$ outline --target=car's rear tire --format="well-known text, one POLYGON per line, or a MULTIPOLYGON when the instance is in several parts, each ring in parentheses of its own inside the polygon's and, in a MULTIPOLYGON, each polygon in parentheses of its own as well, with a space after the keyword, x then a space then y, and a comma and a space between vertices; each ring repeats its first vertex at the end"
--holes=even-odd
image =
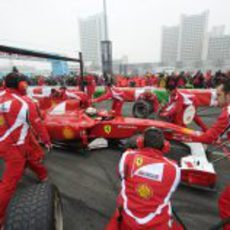
POLYGON ((42 184, 37 184, 18 191, 10 203, 6 215, 5 230, 63 230, 63 225, 62 208, 61 199, 57 187, 52 184, 46 183, 40 183, 42 184))
POLYGON ((132 109, 132 113, 134 117, 141 118, 147 118, 152 114, 154 110, 153 105, 150 101, 142 100, 137 100, 134 104, 132 109))

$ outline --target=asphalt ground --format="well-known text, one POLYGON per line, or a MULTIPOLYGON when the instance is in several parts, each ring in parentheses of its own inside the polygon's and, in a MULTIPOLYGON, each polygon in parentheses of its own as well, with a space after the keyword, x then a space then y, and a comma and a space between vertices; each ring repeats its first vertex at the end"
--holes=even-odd
MULTIPOLYGON (((117 176, 116 169, 118 163, 121 155, 121 151, 117 149, 101 149, 83 153, 77 149, 60 149, 54 148, 51 153, 47 154, 46 164, 49 171, 50 181, 57 185, 61 193, 64 210, 64 230, 102 230, 115 210, 116 200, 119 190, 119 180, 117 176)), ((216 163, 215 168, 218 174, 218 184, 215 192, 207 191, 191 188, 181 185, 173 196, 172 202, 178 214, 189 230, 202 230, 209 229, 211 226, 219 221, 217 203, 218 197, 221 191, 230 179, 229 171, 230 163, 227 159, 216 163)), ((207 124, 211 125, 216 118, 220 111, 215 108, 210 108, 203 110, 200 113, 204 115, 204 120, 207 124)), ((186 149, 180 146, 174 146, 169 154, 173 159, 187 154, 186 149)), ((26 172, 24 177, 20 184, 20 188, 28 185, 36 182, 35 178, 31 173, 26 172)), ((128 103, 124 108, 123 113, 128 116, 131 112, 131 108, 132 104, 128 103)), ((100 105, 101 108, 106 108, 107 104, 105 103, 100 105)), ((212 159, 219 157, 214 155, 212 159)))

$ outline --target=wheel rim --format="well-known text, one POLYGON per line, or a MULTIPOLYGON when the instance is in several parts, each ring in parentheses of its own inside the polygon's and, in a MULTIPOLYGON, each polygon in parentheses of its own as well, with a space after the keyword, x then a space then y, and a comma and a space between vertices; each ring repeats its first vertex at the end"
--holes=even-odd
POLYGON ((55 230, 63 230, 63 219, 62 206, 60 198, 57 192, 55 192, 54 207, 54 218, 55 226, 55 230))
POLYGON ((139 111, 142 116, 145 117, 146 117, 148 113, 148 109, 146 105, 143 105, 139 107, 140 111, 139 111))
POLYGON ((145 116, 147 112, 147 107, 145 105, 141 104, 140 104, 136 106, 135 112, 138 118, 139 117, 145 117, 145 116))

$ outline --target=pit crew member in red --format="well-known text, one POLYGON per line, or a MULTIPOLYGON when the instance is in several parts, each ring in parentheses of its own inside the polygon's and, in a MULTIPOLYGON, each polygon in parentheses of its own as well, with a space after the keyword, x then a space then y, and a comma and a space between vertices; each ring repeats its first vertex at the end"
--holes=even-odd
POLYGON ((122 109, 124 101, 124 93, 122 91, 110 84, 108 84, 106 88, 106 93, 101 96, 92 100, 92 103, 95 103, 103 101, 112 99, 113 101, 112 107, 112 111, 114 111, 114 114, 118 116, 121 116, 122 114, 122 109))
POLYGON ((23 98, 28 105, 30 109, 30 116, 33 121, 32 125, 30 129, 27 147, 26 149, 27 153, 27 161, 26 163, 29 168, 36 174, 40 181, 44 181, 48 179, 48 175, 47 170, 45 166, 42 162, 45 156, 44 152, 39 143, 37 139, 41 140, 45 145, 45 147, 49 150, 49 152, 52 147, 50 140, 50 138, 47 130, 42 121, 41 115, 37 104, 30 98, 26 95, 26 93, 21 90, 20 93, 22 94, 23 98))
POLYGON ((200 126, 203 131, 207 131, 207 127, 205 124, 198 115, 196 111, 196 107, 197 107, 196 103, 196 99, 194 95, 182 93, 178 91, 175 85, 167 85, 166 88, 170 94, 169 101, 161 110, 160 112, 160 116, 169 119, 169 121, 176 124, 181 126, 185 126, 185 127, 194 120, 195 123, 199 126, 200 126))
MULTIPOLYGON (((226 81, 225 81, 217 87, 217 99, 219 107, 223 108, 221 113, 217 120, 213 125, 212 127, 208 129, 205 133, 201 133, 194 141, 203 143, 210 144, 214 143, 216 141, 228 131, 230 127, 230 82, 227 78, 226 81)), ((223 193, 220 195, 219 202, 219 208, 221 219, 230 218, 230 183, 225 189, 223 193)), ((224 230, 230 230, 230 224, 229 224, 224 227, 224 230)))
MULTIPOLYGON (((24 169, 27 161, 27 157, 30 134, 31 130, 31 125, 35 130, 39 130, 40 123, 38 117, 35 116, 35 113, 29 104, 24 100, 20 91, 25 88, 26 81, 24 77, 20 73, 14 72, 7 75, 5 81, 6 89, 0 92, 0 158, 4 160, 5 168, 0 183, 0 223, 4 217, 4 213, 6 209, 10 199, 16 189, 17 184, 23 174, 24 169)), ((47 135, 42 141, 49 144, 49 138, 47 135)))
POLYGON ((96 88, 96 84, 95 77, 92 75, 88 75, 85 77, 86 81, 86 85, 87 83, 86 88, 87 94, 90 99, 92 98, 96 88))
POLYGON ((106 230, 113 230, 117 229, 122 230, 148 230, 152 229, 157 230, 182 229, 180 225, 173 220, 171 214, 171 206, 170 199, 173 193, 176 189, 180 181, 180 170, 177 164, 168 159, 163 156, 164 152, 169 151, 169 143, 164 141, 164 136, 161 130, 154 128, 149 128, 144 133, 144 137, 138 138, 139 149, 127 150, 122 157, 119 164, 119 173, 122 181, 121 184, 121 191, 117 201, 117 209, 106 228, 106 230))

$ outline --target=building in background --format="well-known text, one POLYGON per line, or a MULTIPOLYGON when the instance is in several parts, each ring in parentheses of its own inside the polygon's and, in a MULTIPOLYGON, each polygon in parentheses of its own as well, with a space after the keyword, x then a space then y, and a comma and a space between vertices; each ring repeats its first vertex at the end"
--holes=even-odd
POLYGON ((221 25, 217 26, 213 26, 209 34, 209 37, 216 37, 223 36, 225 33, 225 25, 221 25))
MULTIPOLYGON (((200 14, 190 15, 181 15, 181 20, 179 26, 173 26, 169 27, 165 26, 162 29, 162 35, 161 58, 161 66, 173 66, 178 68, 176 69, 185 69, 189 70, 202 68, 203 64, 207 60, 208 46, 208 29, 209 11, 206 11, 200 14)), ((224 28, 216 27, 213 31, 213 33, 220 33, 224 28)))
POLYGON ((127 55, 123 55, 120 59, 113 60, 113 73, 116 74, 127 75, 128 73, 128 57, 127 55))
POLYGON ((179 28, 178 26, 166 27, 168 26, 163 26, 162 30, 162 34, 161 53, 161 61, 163 65, 175 65, 177 60, 178 43, 179 33, 179 28))
POLYGON ((207 61, 213 66, 221 69, 226 67, 230 62, 230 35, 224 35, 224 31, 221 31, 221 33, 211 33, 209 39, 208 53, 207 57, 207 61))
POLYGON ((96 70, 101 68, 101 41, 105 39, 104 28, 103 14, 101 13, 102 14, 98 14, 83 19, 79 19, 80 44, 82 55, 83 53, 83 58, 86 69, 91 70, 96 70))
POLYGON ((180 61, 184 67, 197 68, 201 67, 202 65, 202 61, 206 60, 207 53, 208 39, 208 27, 209 11, 202 12, 204 13, 193 15, 182 15, 181 18, 179 36, 178 55, 177 59, 179 63, 180 61))

